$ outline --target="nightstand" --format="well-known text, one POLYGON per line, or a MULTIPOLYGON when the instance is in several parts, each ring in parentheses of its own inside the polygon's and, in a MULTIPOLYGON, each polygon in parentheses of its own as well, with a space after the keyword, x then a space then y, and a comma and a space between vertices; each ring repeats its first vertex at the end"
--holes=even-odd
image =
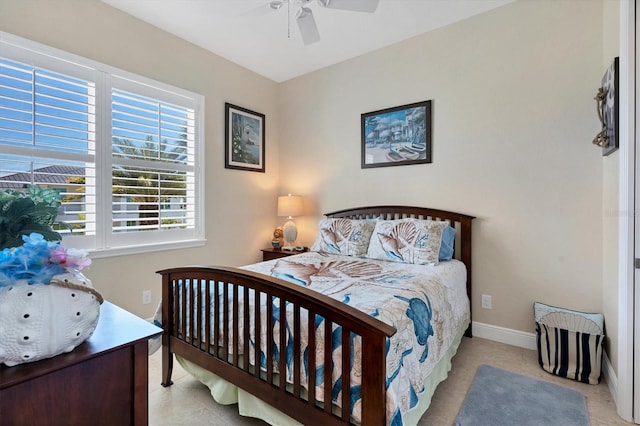
POLYGON ((266 261, 275 259, 289 256, 294 255, 301 253, 296 251, 286 251, 281 249, 269 248, 260 250, 263 252, 263 261, 266 261))

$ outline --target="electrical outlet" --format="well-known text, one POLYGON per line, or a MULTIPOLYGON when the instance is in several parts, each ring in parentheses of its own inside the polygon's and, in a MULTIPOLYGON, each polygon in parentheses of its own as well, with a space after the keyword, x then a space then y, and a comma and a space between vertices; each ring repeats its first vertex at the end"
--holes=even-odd
POLYGON ((484 309, 492 309, 492 296, 483 294, 481 300, 481 307, 484 309))
POLYGON ((150 304, 151 302, 152 297, 151 290, 147 290, 142 292, 142 303, 145 304, 150 304))

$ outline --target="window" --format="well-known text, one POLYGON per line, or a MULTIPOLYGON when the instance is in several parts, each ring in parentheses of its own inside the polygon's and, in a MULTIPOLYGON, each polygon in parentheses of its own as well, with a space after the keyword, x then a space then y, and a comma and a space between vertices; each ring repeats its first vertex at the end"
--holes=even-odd
POLYGON ((32 183, 60 192, 62 202, 57 219, 67 225, 59 230, 65 245, 91 250, 98 255, 129 253, 201 244, 204 237, 202 193, 202 166, 204 98, 196 94, 18 38, 0 32, 0 190, 8 188, 22 190, 32 183))

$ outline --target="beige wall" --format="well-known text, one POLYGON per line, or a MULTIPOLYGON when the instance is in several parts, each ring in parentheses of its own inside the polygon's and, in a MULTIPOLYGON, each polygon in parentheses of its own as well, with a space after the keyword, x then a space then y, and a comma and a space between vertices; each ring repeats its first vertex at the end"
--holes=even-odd
POLYGON ((167 267, 190 264, 216 264, 239 265, 260 260, 260 250, 269 240, 277 219, 275 215, 278 177, 278 114, 276 100, 277 84, 273 82, 119 11, 97 0, 0 0, 0 30, 205 95, 206 119, 205 123, 206 229, 207 246, 199 248, 166 251, 150 254, 95 259, 86 274, 105 298, 143 317, 150 317, 160 296, 160 279, 154 271, 167 267), (224 101, 266 114, 266 174, 224 169, 224 101), (142 290, 152 289, 153 301, 152 305, 142 305, 142 290))
POLYGON ((301 237, 309 245, 315 237, 314 225, 323 211, 373 204, 403 204, 429 206, 474 215, 473 298, 474 321, 533 333, 532 302, 537 301, 587 311, 602 311, 602 200, 603 168, 601 152, 590 143, 598 129, 593 98, 603 71, 602 1, 591 0, 544 0, 517 2, 378 51, 284 83, 279 91, 281 114, 288 124, 281 127, 281 188, 310 198, 309 216, 298 220, 301 237), (433 99, 433 164, 370 169, 360 169, 360 113, 423 100, 433 99), (493 296, 493 310, 480 309, 481 293, 493 296))
MULTIPOLYGON (((606 321, 605 325, 607 337, 605 344, 605 349, 614 370, 618 371, 618 266, 619 258, 618 253, 619 229, 619 180, 620 162, 619 150, 615 152, 602 159, 603 171, 603 277, 602 308, 606 321)), ((618 0, 603 0, 603 53, 602 74, 609 67, 614 57, 620 56, 619 47, 619 38, 620 26, 619 19, 620 9, 618 0)))
POLYGON ((153 272, 167 266, 198 263, 242 264, 259 260, 259 250, 269 238, 275 222, 275 196, 289 191, 306 197, 307 216, 298 219, 300 243, 312 244, 321 212, 370 204, 413 204, 463 212, 477 216, 474 226, 474 321, 529 332, 533 332, 532 303, 536 300, 576 309, 617 313, 616 296, 601 284, 615 278, 612 268, 615 233, 615 225, 603 218, 603 206, 615 205, 611 180, 617 174, 613 160, 604 160, 590 142, 598 129, 592 100, 612 47, 603 35, 613 13, 598 0, 520 1, 415 38, 278 85, 95 0, 0 0, 0 29, 39 42, 202 94, 206 97, 206 247, 133 256, 96 259, 87 274, 105 297, 142 316, 150 316, 159 296, 159 279, 153 272), (361 170, 360 165, 360 113, 427 99, 433 100, 433 164, 361 170), (225 100, 267 114, 267 174, 227 170, 223 166, 223 107, 225 100), (480 309, 480 294, 493 295, 493 310, 480 309), (141 305, 141 291, 153 289, 154 304, 141 305))

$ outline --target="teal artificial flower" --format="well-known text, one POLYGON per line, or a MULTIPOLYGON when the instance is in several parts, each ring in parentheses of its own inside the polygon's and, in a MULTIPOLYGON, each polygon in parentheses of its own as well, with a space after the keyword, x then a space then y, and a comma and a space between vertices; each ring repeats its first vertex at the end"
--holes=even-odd
POLYGON ((28 284, 48 283, 56 275, 62 274, 70 270, 79 270, 91 263, 85 251, 64 248, 59 241, 46 241, 43 235, 38 233, 32 233, 28 235, 22 235, 23 245, 16 247, 3 249, 0 253, 0 287, 7 286, 19 280, 26 280, 28 284))

